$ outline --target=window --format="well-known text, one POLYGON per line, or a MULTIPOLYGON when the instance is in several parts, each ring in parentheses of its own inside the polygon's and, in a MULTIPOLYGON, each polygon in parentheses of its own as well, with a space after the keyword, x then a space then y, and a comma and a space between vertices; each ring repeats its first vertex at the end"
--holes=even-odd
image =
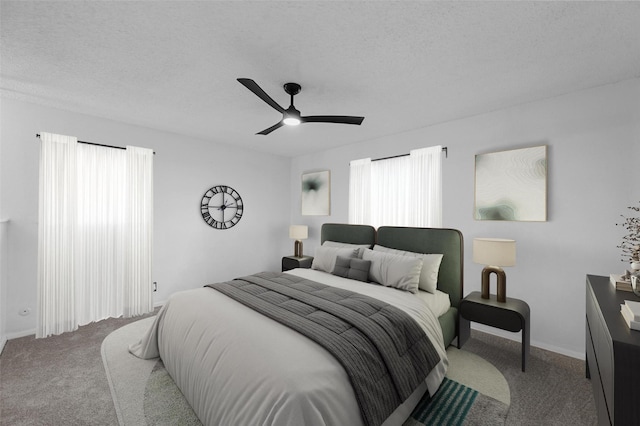
POLYGON ((412 150, 408 155, 379 160, 363 159, 352 161, 350 165, 349 210, 349 224, 368 224, 375 227, 390 226, 442 227, 441 145, 427 148, 412 150))

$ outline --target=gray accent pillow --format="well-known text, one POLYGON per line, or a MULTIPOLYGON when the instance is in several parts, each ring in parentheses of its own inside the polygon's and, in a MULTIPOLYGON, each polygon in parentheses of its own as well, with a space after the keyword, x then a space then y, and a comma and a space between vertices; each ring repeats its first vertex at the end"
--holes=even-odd
POLYGON ((348 272, 348 278, 365 282, 368 282, 369 272, 371 261, 356 258, 352 258, 350 261, 350 268, 348 272))
POLYGON ((351 258, 342 256, 337 256, 335 264, 333 271, 331 273, 338 276, 344 277, 348 277, 350 266, 351 258))
POLYGON ((336 257, 335 267, 331 273, 335 275, 364 282, 368 282, 369 271, 371 263, 372 262, 356 258, 352 258, 341 256, 336 257))

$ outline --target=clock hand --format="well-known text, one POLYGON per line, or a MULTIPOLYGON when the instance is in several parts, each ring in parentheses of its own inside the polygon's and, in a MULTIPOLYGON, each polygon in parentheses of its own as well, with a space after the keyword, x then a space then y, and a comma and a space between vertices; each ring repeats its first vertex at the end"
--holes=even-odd
POLYGON ((218 210, 223 210, 227 207, 224 196, 226 194, 222 193, 222 199, 221 204, 222 205, 218 206, 218 210))

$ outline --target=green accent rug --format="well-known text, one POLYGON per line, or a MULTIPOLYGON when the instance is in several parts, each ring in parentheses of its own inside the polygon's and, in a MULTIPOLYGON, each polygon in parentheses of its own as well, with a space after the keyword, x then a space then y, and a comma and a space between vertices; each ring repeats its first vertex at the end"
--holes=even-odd
MULTIPOLYGON (((102 355, 120 426, 161 425, 197 425, 201 424, 160 360, 141 360, 128 353, 127 346, 141 337, 150 326, 154 318, 150 317, 127 325, 111 333, 102 343, 102 355)), ((491 364, 476 355, 451 347, 447 349, 450 365, 447 377, 432 399, 428 394, 424 396, 410 417, 402 426, 445 425, 503 425, 509 408, 510 398, 509 387, 503 375, 491 364)))
POLYGON ((509 406, 502 402, 483 394, 446 377, 438 390, 432 399, 427 393, 416 407, 410 418, 405 422, 404 426, 427 425, 499 425, 504 423, 509 406))

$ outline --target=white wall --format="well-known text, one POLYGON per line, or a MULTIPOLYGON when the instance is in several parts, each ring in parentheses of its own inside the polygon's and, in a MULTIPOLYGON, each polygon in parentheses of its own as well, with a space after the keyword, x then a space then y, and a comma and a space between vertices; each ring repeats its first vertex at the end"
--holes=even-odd
MULTIPOLYGON (((629 195, 629 206, 633 206, 640 207, 640 169, 638 165, 640 165, 640 119, 636 116, 635 125, 635 130, 634 134, 636 135, 634 143, 632 141, 633 150, 632 155, 622 161, 623 167, 627 167, 627 162, 631 168, 635 168, 635 172, 632 173, 629 188, 630 188, 629 195)), ((640 104, 640 99, 636 99, 637 104, 640 104)), ((636 108, 640 110, 640 106, 636 108)))
POLYGON ((1 115, 0 204, 0 218, 9 219, 8 242, 7 280, 0 285, 7 297, 1 308, 7 311, 2 323, 5 332, 10 338, 33 331, 36 322, 37 235, 39 142, 35 133, 48 132, 77 136, 81 140, 119 146, 136 145, 154 149, 155 209, 154 280, 158 282, 158 292, 154 294, 156 303, 166 300, 171 293, 263 270, 280 270, 280 258, 291 250, 288 238, 289 212, 281 197, 274 197, 273 188, 286 188, 289 182, 290 159, 235 148, 231 145, 210 142, 16 101, 3 99, 1 115), (245 206, 244 214, 239 224, 228 230, 215 230, 204 223, 200 213, 200 201, 206 189, 218 184, 226 184, 236 189, 242 196, 245 206), (32 313, 24 318, 17 311, 28 307, 32 313))
MULTIPOLYGON (((6 333, 7 294, 7 284, 8 240, 8 222, 3 215, 3 198, 1 195, 1 191, 3 179, 2 166, 2 159, 4 155, 2 144, 0 141, 0 353, 2 353, 7 340, 6 333)), ((0 125, 0 140, 1 141, 4 128, 0 125)), ((2 102, 0 102, 0 115, 2 110, 2 102)))
POLYGON ((6 301, 7 266, 8 248, 7 236, 8 222, 4 221, 0 217, 0 353, 1 353, 7 340, 6 338, 5 325, 6 321, 5 318, 7 310, 6 301))
MULTIPOLYGON (((517 266, 507 268, 507 295, 525 300, 531 306, 532 324, 532 344, 578 357, 584 357, 585 274, 607 275, 624 269, 617 247, 623 231, 614 225, 627 206, 640 201, 640 182, 638 176, 640 133, 640 80, 636 79, 616 84, 596 88, 437 125, 409 132, 295 158, 291 167, 292 222, 310 225, 310 238, 305 244, 306 253, 311 255, 319 243, 319 229, 323 222, 348 222, 348 185, 349 161, 366 157, 376 158, 406 153, 411 149, 441 144, 448 147, 449 155, 443 165, 444 193, 444 226, 460 229, 465 236, 465 294, 479 290, 481 266, 471 262, 471 243, 473 238, 483 236, 517 239, 517 266), (479 221, 473 220, 474 186, 474 159, 476 154, 537 145, 548 144, 548 221, 539 223, 479 221), (300 174, 317 170, 331 170, 331 217, 301 217, 299 208, 300 174)), ((495 332, 518 340, 519 334, 495 332)))

